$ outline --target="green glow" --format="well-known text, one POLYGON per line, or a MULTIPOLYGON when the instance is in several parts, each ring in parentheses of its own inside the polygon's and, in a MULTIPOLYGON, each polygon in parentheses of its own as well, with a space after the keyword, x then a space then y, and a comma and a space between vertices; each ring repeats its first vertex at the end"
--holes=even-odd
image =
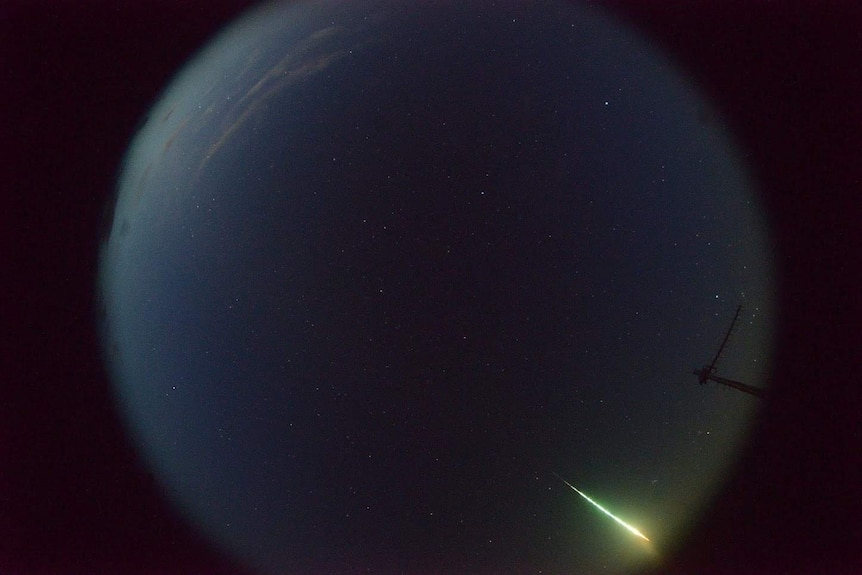
POLYGON ((650 541, 643 533, 633 526, 627 523, 614 515, 609 511, 593 500, 587 495, 576 488, 564 479, 555 473, 554 473, 560 480, 597 508, 633 534, 641 538, 646 541, 650 541))

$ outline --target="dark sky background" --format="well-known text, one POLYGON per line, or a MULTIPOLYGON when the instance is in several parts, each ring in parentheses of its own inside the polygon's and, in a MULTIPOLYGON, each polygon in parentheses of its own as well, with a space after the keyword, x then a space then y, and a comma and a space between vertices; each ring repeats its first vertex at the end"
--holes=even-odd
MULTIPOLYGON (((3 239, 7 286, 3 293, 4 379, 0 425, 0 570, 14 574, 106 573, 153 574, 238 573, 239 568, 213 552, 162 501, 153 477, 138 459, 115 410, 99 348, 93 299, 98 241, 120 160, 138 123, 173 73, 208 37, 249 3, 216 1, 208 4, 55 2, 8 4, 0 11, 4 156, 3 239)), ((855 367, 859 335, 857 198, 862 174, 862 84, 858 62, 862 60, 862 11, 850 3, 764 3, 648 6, 639 2, 614 2, 607 5, 669 52, 719 108, 748 157, 772 223, 778 303, 772 396, 734 479, 669 570, 680 573, 857 572, 862 564, 862 533, 860 392, 855 367)))

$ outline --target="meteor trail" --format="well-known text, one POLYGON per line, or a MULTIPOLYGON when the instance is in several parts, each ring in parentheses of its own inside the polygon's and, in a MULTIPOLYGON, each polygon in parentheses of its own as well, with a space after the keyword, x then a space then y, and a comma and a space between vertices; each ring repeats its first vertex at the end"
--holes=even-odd
POLYGON ((590 503, 622 526, 630 532, 646 541, 650 540, 636 528, 630 525, 614 515, 609 511, 586 495, 560 476, 555 472, 552 472, 555 476, 585 499, 590 503))

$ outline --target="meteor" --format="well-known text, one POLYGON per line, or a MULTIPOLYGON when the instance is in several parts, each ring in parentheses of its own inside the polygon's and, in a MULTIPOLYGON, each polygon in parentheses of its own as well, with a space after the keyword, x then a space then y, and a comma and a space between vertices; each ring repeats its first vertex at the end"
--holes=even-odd
POLYGON ((555 472, 552 472, 555 476, 572 489, 598 509, 607 515, 630 532, 646 541, 650 540, 640 531, 614 515, 609 511, 593 500, 564 479, 555 472))

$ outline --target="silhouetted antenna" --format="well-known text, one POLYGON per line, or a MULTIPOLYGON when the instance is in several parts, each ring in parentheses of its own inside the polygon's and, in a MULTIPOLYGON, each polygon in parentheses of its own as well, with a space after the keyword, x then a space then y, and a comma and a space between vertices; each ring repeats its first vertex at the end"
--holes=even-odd
POLYGON ((746 384, 716 375, 716 367, 717 363, 721 357, 732 334, 742 307, 740 304, 737 309, 732 321, 717 352, 710 363, 702 368, 693 372, 697 376, 700 384, 704 384, 708 381, 713 381, 722 385, 750 394, 759 398, 763 398, 763 390, 746 384))
POLYGON ((741 310, 742 305, 739 305, 736 311, 732 321, 717 352, 709 365, 702 370, 703 374, 699 376, 700 378, 699 383, 704 384, 707 380, 707 376, 714 373, 716 370, 716 365, 722 354, 730 338, 741 310))

